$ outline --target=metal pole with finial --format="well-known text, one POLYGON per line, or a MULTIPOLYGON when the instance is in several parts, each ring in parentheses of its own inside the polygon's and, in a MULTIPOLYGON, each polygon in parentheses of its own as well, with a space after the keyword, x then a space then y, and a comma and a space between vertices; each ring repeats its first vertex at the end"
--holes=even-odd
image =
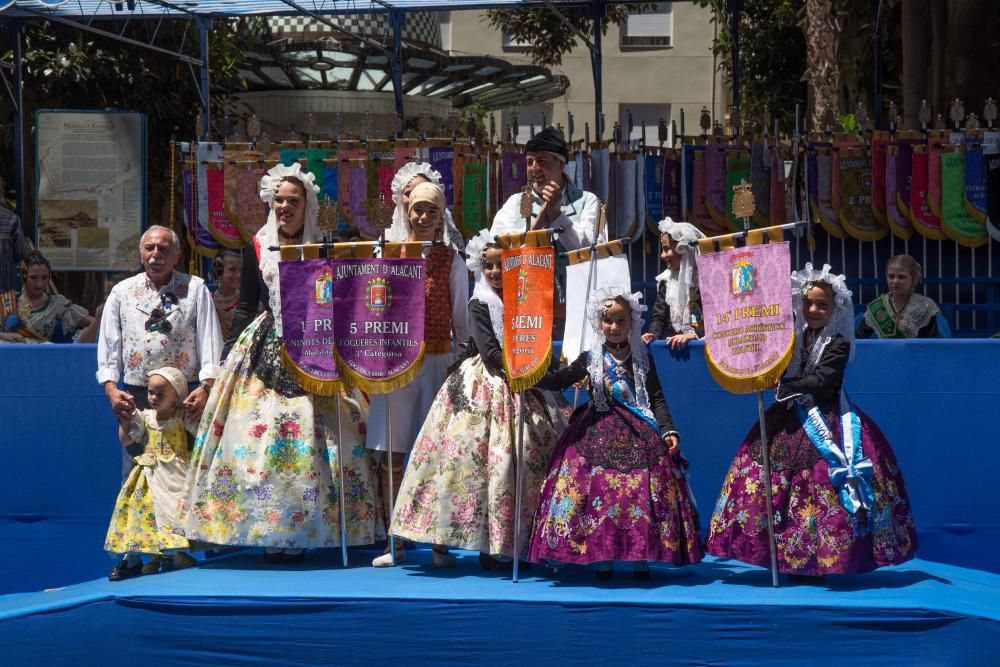
MULTIPOLYGON (((769 548, 771 579, 773 587, 779 587, 777 557, 774 522, 774 512, 771 485, 771 470, 769 458, 769 444, 766 431, 763 392, 757 391, 757 400, 763 474, 762 484, 764 488, 765 508, 767 516, 768 544, 769 548)), ((733 212, 736 217, 741 218, 746 238, 750 229, 750 221, 755 209, 755 203, 751 185, 744 180, 734 187, 733 202, 733 212)))

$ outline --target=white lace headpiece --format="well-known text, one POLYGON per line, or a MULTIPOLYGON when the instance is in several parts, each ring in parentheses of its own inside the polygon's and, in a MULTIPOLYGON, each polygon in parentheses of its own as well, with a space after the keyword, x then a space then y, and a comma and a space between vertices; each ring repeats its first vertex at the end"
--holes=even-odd
POLYGON ((692 224, 685 222, 675 222, 668 216, 657 224, 661 234, 669 235, 674 242, 674 247, 681 257, 680 269, 675 273, 669 267, 656 277, 657 282, 666 282, 666 301, 670 308, 671 324, 675 332, 682 333, 692 330, 689 304, 691 287, 696 281, 696 267, 697 241, 706 236, 692 224))
POLYGON ((268 249, 279 245, 277 219, 273 206, 273 202, 281 183, 291 176, 302 182, 306 196, 302 244, 309 244, 319 239, 318 220, 319 205, 318 200, 319 187, 315 183, 315 175, 304 170, 297 161, 289 166, 282 164, 274 165, 261 179, 259 185, 259 196, 270 208, 266 224, 255 234, 260 246, 260 271, 269 291, 269 305, 274 318, 276 331, 281 331, 280 301, 280 289, 278 273, 279 253, 268 249))
MULTIPOLYGON (((416 176, 421 175, 425 177, 431 182, 443 188, 442 177, 440 173, 432 168, 430 164, 422 162, 409 162, 398 170, 391 183, 392 199, 396 205, 394 210, 392 226, 386 231, 386 240, 390 242, 405 242, 409 237, 411 229, 408 220, 407 213, 401 202, 403 190, 416 176)), ((444 242, 456 251, 461 251, 464 247, 464 240, 455 223, 451 211, 445 206, 443 237, 444 242)))
POLYGON ((853 359, 855 351, 854 320, 852 293, 846 286, 846 277, 842 274, 833 274, 829 264, 824 264, 822 270, 815 270, 811 263, 806 262, 804 269, 792 272, 791 278, 796 337, 793 354, 788 371, 795 374, 812 372, 829 342, 838 334, 846 338, 850 344, 849 360, 853 359), (818 283, 826 283, 832 287, 834 295, 834 310, 827 324, 819 333, 802 370, 803 356, 804 334, 808 326, 802 313, 805 292, 818 283))
POLYGON ((616 302, 616 298, 620 297, 626 301, 631 311, 632 325, 629 336, 633 367, 637 405, 640 410, 652 417, 646 385, 646 379, 649 367, 648 353, 646 347, 641 343, 642 314, 647 308, 641 302, 642 296, 640 292, 630 293, 623 286, 598 288, 590 296, 587 316, 594 332, 588 352, 588 372, 590 376, 590 387, 591 398, 596 409, 602 412, 608 410, 608 406, 604 380, 604 351, 605 337, 601 329, 601 319, 608 308, 616 302))
POLYGON ((503 313, 503 306, 502 299, 488 283, 483 272, 483 259, 484 253, 488 246, 496 243, 496 237, 485 228, 469 241, 465 250, 468 255, 466 262, 468 268, 474 275, 475 284, 471 298, 485 304, 489 309, 493 331, 502 347, 504 338, 503 313))

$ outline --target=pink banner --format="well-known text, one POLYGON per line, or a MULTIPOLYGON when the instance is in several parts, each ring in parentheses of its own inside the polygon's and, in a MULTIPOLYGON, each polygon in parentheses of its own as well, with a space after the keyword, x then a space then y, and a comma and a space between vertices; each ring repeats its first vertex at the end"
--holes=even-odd
POLYGON ((756 245, 697 256, 697 264, 705 327, 706 360, 712 375, 722 387, 733 393, 749 393, 771 388, 781 376, 790 359, 794 340, 789 247, 786 242, 756 245))

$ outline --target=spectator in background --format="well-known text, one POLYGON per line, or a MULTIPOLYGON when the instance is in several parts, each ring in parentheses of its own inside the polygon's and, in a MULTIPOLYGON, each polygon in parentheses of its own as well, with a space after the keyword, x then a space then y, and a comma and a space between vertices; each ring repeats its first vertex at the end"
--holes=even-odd
POLYGON ((65 296, 49 293, 51 270, 48 260, 37 250, 31 250, 26 255, 20 271, 23 287, 21 294, 16 299, 16 310, 9 313, 9 302, 13 300, 10 292, 3 295, 3 303, 0 307, 5 317, 0 327, 8 336, 3 339, 13 342, 11 335, 23 341, 63 343, 82 342, 96 342, 99 320, 91 316, 86 309, 70 302, 65 296))
POLYGON ((182 399, 185 408, 195 419, 201 414, 218 371, 223 342, 210 293, 201 278, 176 271, 175 267, 181 256, 180 242, 173 230, 160 226, 151 226, 140 239, 139 250, 144 272, 115 284, 104 306, 100 326, 97 380, 101 383, 116 416, 146 407, 146 389, 149 371, 167 366, 181 370, 189 385, 189 391, 182 399))
MULTIPOLYGON (((15 276, 15 270, 19 262, 23 260, 30 249, 29 243, 24 234, 21 222, 18 216, 7 209, 0 203, 0 294, 16 289, 15 276)), ((4 200, 4 187, 2 179, 0 179, 0 202, 4 200)))
POLYGON ((888 293, 883 294, 867 305, 863 320, 857 325, 856 338, 869 338, 875 336, 879 338, 935 338, 940 336, 937 318, 940 311, 936 303, 928 297, 914 293, 922 278, 922 267, 911 255, 903 254, 890 257, 885 270, 888 293))
POLYGON ((241 271, 243 260, 241 253, 230 250, 225 250, 214 260, 214 268, 218 281, 218 287, 213 296, 214 306, 220 322, 223 340, 228 340, 235 310, 239 302, 241 271))

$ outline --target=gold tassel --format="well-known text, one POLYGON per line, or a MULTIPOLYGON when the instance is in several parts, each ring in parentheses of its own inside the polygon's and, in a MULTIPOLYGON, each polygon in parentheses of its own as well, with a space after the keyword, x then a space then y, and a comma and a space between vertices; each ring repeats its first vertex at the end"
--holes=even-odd
POLYGON ((748 394, 773 388, 783 374, 790 362, 794 348, 795 335, 793 334, 785 351, 772 369, 763 374, 750 377, 740 378, 728 374, 717 365, 711 354, 711 348, 706 345, 706 363, 711 374, 717 383, 731 393, 740 394, 748 394))
POLYGON ((550 366, 552 353, 552 348, 550 343, 548 350, 541 364, 535 369, 526 375, 512 379, 508 360, 506 355, 504 355, 504 364, 510 390, 515 393, 529 389, 535 386, 545 374, 550 366))
POLYGON ((342 377, 334 380, 316 378, 300 368, 288 355, 287 350, 283 344, 282 349, 282 359, 286 368, 293 374, 300 385, 306 392, 319 396, 331 397, 336 395, 342 391, 343 387, 342 377))
POLYGON ((422 341, 418 355, 411 366, 404 371, 390 378, 378 379, 367 378, 358 374, 349 367, 335 348, 334 355, 337 366, 343 380, 351 386, 370 394, 388 394, 402 388, 414 380, 422 368, 422 363, 425 353, 425 345, 422 341))

